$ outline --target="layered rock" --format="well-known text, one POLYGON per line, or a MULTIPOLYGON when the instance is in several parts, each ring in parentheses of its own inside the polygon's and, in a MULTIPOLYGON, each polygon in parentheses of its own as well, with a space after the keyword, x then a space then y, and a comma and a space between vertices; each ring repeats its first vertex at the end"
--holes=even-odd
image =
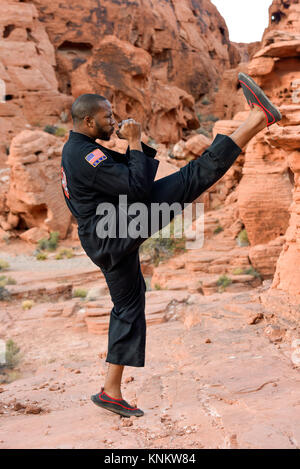
POLYGON ((39 18, 45 25, 51 41, 56 48, 61 89, 65 92, 70 92, 72 72, 92 55, 96 60, 98 46, 105 36, 111 35, 149 53, 152 57, 151 76, 163 83, 168 83, 183 89, 197 99, 209 92, 226 67, 239 63, 239 54, 236 48, 230 44, 227 25, 215 6, 208 0, 168 0, 164 2, 157 0, 150 2, 142 0, 135 1, 129 0, 122 2, 103 0, 88 0, 83 4, 79 3, 65 4, 61 10, 59 0, 54 0, 50 3, 45 0, 32 0, 39 12, 39 18))
MULTIPOLYGON (((274 103, 281 107, 283 118, 279 126, 275 125, 258 135, 247 147, 243 178, 239 188, 239 206, 241 217, 245 225, 252 245, 266 245, 265 249, 257 246, 252 261, 260 264, 263 257, 274 257, 275 250, 279 256, 272 286, 262 297, 262 301, 275 311, 293 318, 299 314, 300 276, 298 267, 300 263, 299 232, 300 220, 299 169, 300 91, 299 54, 300 48, 300 35, 298 34, 300 21, 300 5, 298 0, 281 1, 274 0, 270 10, 270 24, 263 36, 262 47, 254 56, 248 67, 248 71, 271 98, 274 103), (284 240, 283 249, 279 250, 280 244, 276 246, 276 239, 279 235, 284 240), (260 249, 262 258, 257 257, 260 249), (272 253, 268 250, 273 245, 272 253)), ((260 269, 268 269, 266 262, 260 269)))
POLYGON ((2 85, 2 99, 0 103, 1 152, 0 165, 5 163, 11 138, 30 124, 37 126, 55 123, 60 117, 63 112, 67 112, 72 100, 70 96, 66 96, 58 91, 58 85, 55 70, 56 63, 54 49, 49 39, 44 27, 38 19, 38 11, 32 3, 8 2, 0 0, 0 33, 1 37, 0 44, 1 55, 0 64, 0 81, 2 85))
POLYGON ((10 210, 9 214, 15 216, 14 227, 9 222, 8 216, 6 229, 17 227, 30 229, 36 227, 46 231, 59 231, 61 239, 66 236, 71 220, 71 215, 64 201, 61 187, 60 174, 60 169, 62 142, 57 138, 45 132, 25 130, 19 134, 12 140, 8 162, 11 168, 11 177, 9 189, 7 196, 7 205, 10 210))
POLYGON ((290 216, 288 211, 292 200, 293 181, 290 178, 290 173, 285 149, 279 144, 276 150, 270 145, 269 138, 272 134, 276 133, 277 127, 270 127, 270 129, 259 133, 256 138, 251 141, 247 147, 246 151, 245 162, 243 169, 243 176, 238 189, 238 196, 239 212, 247 231, 249 242, 254 245, 267 243, 278 236, 284 235, 288 226, 290 216))

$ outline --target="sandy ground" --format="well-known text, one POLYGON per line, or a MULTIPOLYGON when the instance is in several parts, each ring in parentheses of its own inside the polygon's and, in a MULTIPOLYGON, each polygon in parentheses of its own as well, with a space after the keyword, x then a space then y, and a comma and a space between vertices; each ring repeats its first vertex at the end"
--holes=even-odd
MULTIPOLYGON (((125 399, 143 409, 145 417, 125 419, 95 406, 89 396, 99 391, 103 383, 107 367, 105 356, 107 341, 106 334, 95 335, 88 333, 86 328, 77 328, 74 315, 67 317, 60 315, 47 316, 47 308, 57 300, 36 302, 36 306, 30 310, 24 311, 21 306, 23 300, 17 297, 9 302, 0 302, 0 338, 14 340, 21 350, 21 360, 16 369, 18 379, 0 385, 0 448, 213 448, 253 449, 258 448, 282 448, 295 449, 300 447, 300 398, 299 371, 291 361, 290 339, 272 343, 265 333, 266 328, 276 320, 267 315, 256 324, 249 324, 249 313, 260 310, 257 289, 248 292, 215 294, 208 297, 190 294, 185 302, 174 302, 168 306, 168 321, 148 326, 146 362, 145 368, 125 368, 123 394, 125 399)), ((9 260, 11 267, 9 274, 25 284, 38 282, 38 277, 46 279, 66 272, 72 282, 72 273, 93 267, 85 256, 77 256, 71 260, 37 262, 31 256, 33 249, 29 249, 21 255, 14 256, 14 248, 0 251, 0 258, 9 260)), ((286 321, 277 322, 278 327, 286 329, 286 337, 293 337, 298 327, 286 321)), ((87 283, 97 285, 96 279, 87 283)))

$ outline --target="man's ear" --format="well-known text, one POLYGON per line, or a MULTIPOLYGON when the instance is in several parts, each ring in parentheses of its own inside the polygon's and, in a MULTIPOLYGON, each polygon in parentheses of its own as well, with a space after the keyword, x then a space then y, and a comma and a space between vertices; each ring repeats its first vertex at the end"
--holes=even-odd
POLYGON ((94 118, 90 116, 85 116, 84 118, 84 122, 87 127, 91 128, 93 125, 94 118))

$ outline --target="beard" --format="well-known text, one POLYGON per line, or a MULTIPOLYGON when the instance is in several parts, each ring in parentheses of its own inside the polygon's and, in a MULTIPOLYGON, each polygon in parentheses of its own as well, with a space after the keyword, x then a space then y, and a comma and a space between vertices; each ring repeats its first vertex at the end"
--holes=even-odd
POLYGON ((97 131, 97 138, 101 140, 108 141, 110 140, 111 135, 110 131, 109 133, 103 130, 103 128, 97 123, 99 122, 95 122, 97 131))

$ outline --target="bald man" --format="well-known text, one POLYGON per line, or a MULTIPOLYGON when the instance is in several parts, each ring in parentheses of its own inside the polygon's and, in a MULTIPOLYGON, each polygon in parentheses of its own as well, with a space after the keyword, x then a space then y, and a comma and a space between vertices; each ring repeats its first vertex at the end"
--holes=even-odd
POLYGON ((78 233, 83 249, 104 274, 113 304, 109 325, 107 361, 109 365, 105 383, 99 392, 90 398, 96 405, 126 417, 145 415, 142 410, 132 406, 122 398, 121 385, 124 366, 143 367, 145 363, 146 327, 145 314, 145 294, 146 288, 139 261, 139 247, 147 238, 163 227, 165 222, 161 220, 158 227, 151 226, 152 203, 159 204, 166 203, 170 205, 177 202, 182 209, 219 180, 232 165, 244 147, 257 133, 281 119, 281 114, 252 79, 247 74, 239 74, 239 80, 251 109, 247 119, 230 137, 218 134, 211 145, 201 156, 170 176, 154 181, 159 163, 155 158, 156 151, 141 141, 141 125, 132 119, 127 119, 118 124, 117 135, 128 142, 127 152, 123 154, 111 150, 97 143, 97 138, 108 142, 116 126, 110 101, 97 94, 85 94, 76 99, 72 107, 73 128, 63 149, 61 171, 63 192, 68 206, 78 223, 78 233), (120 236, 119 228, 122 223, 129 224, 133 219, 120 201, 120 197, 126 197, 128 207, 137 202, 143 203, 148 209, 146 235, 134 236, 126 232, 126 236, 120 236), (114 209, 107 209, 112 213, 106 218, 102 209, 108 205, 114 209), (104 219, 108 228, 101 224, 104 219))

